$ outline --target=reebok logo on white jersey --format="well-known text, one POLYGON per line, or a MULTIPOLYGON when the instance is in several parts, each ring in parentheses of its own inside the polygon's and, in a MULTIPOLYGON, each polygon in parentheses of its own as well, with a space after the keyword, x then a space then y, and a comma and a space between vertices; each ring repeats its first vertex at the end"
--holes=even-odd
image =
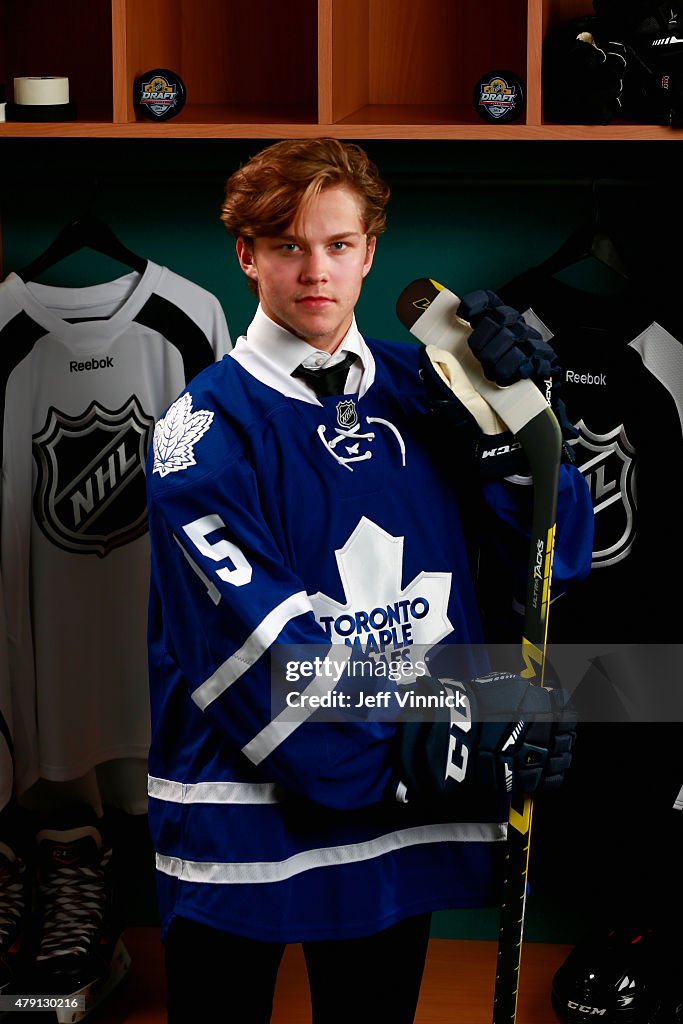
POLYGON ((606 374, 602 373, 597 374, 587 373, 583 373, 579 371, 571 370, 566 370, 566 382, 602 386, 607 386, 606 374))
POLYGON ((74 360, 70 361, 69 366, 70 372, 74 373, 111 368, 114 366, 113 357, 109 356, 101 359, 95 358, 85 361, 78 361, 74 360))

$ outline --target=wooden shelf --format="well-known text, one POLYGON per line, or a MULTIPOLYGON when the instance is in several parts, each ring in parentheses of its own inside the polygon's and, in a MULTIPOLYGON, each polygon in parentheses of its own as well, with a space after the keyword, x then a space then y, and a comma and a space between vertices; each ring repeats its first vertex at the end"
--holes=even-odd
POLYGON ((159 124, 123 123, 115 124, 103 121, 80 121, 33 124, 29 123, 0 124, 0 138, 92 138, 185 139, 246 139, 251 138, 270 139, 330 136, 344 139, 409 140, 519 140, 535 141, 548 140, 638 141, 683 139, 683 133, 662 126, 622 125, 609 126, 509 125, 491 129, 484 124, 456 124, 412 123, 401 129, 391 124, 370 124, 348 121, 334 125, 315 123, 292 123, 280 121, 218 123, 199 121, 159 124))
POLYGON ((0 137, 274 138, 331 135, 338 137, 390 139, 671 140, 683 135, 666 126, 616 123, 593 126, 552 124, 543 121, 542 68, 543 41, 556 25, 585 13, 585 0, 511 0, 496 11, 495 26, 488 6, 451 0, 263 0, 246 5, 242 0, 70 0, 70 4, 54 4, 53 0, 1 0, 0 77, 12 99, 12 79, 18 75, 69 75, 71 99, 78 105, 78 122, 8 122, 0 125, 0 137), (514 71, 526 81, 527 107, 524 119, 501 126, 480 120, 471 101, 477 80, 494 69, 514 71), (160 123, 135 118, 132 86, 139 74, 156 67, 166 67, 181 75, 187 88, 187 106, 177 118, 160 123))

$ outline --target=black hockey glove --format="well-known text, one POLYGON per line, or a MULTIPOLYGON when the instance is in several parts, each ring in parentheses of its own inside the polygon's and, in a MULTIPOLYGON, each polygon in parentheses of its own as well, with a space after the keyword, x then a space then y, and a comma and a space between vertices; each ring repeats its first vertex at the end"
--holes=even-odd
POLYGON ((476 290, 465 295, 460 302, 459 315, 470 323, 473 329, 468 341, 473 353, 481 363, 486 377, 500 386, 507 386, 520 379, 531 379, 544 394, 556 415, 565 440, 578 438, 578 432, 570 422, 560 395, 561 384, 564 374, 556 354, 550 345, 544 341, 539 332, 526 323, 521 313, 504 303, 494 292, 487 290, 476 290))
POLYGON ((455 801, 468 795, 465 790, 476 787, 486 792, 531 792, 559 787, 570 765, 575 741, 575 715, 563 690, 532 685, 517 675, 498 672, 476 678, 466 683, 424 677, 420 682, 422 692, 435 696, 437 706, 449 705, 445 711, 430 710, 431 721, 406 721, 400 725, 400 771, 409 802, 414 799, 438 799, 455 801))
POLYGON ((543 69, 544 108, 547 119, 567 123, 607 123, 616 115, 644 123, 681 125, 683 118, 683 46, 679 41, 683 33, 683 12, 679 6, 647 0, 593 0, 595 14, 572 20, 549 34, 544 47, 543 69))
POLYGON ((602 35, 600 20, 593 15, 568 22, 549 35, 544 48, 544 107, 547 119, 567 123, 592 124, 606 124, 622 113, 624 84, 628 68, 628 53, 623 41, 623 35, 602 35))

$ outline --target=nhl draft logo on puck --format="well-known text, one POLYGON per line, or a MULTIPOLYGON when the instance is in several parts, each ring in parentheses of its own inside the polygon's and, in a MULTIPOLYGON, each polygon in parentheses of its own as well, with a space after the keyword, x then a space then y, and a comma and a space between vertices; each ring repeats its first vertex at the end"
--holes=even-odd
POLYGON ((512 72, 508 71, 491 71, 480 78, 475 87, 473 98, 475 108, 480 116, 486 121, 499 124, 519 119, 523 115, 525 107, 525 93, 524 84, 521 78, 512 72))
POLYGON ((134 86, 134 103, 137 110, 144 116, 153 120, 162 121, 175 116, 184 108, 186 95, 184 83, 179 75, 167 69, 157 68, 144 73, 136 79, 134 86))

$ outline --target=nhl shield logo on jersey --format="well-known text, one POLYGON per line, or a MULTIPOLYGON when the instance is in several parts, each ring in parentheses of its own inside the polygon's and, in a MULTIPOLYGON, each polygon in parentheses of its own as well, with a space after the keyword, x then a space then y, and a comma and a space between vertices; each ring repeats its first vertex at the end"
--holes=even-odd
POLYGON ((595 517, 595 535, 592 562, 593 568, 605 567, 616 563, 627 557, 635 540, 637 499, 635 480, 635 450, 629 442, 623 424, 604 434, 595 433, 581 420, 576 424, 580 437, 571 443, 576 457, 576 464, 588 483, 593 502, 595 517))
MULTIPOLYGON (((339 465, 353 473, 353 464, 370 461, 374 455, 372 446, 377 432, 373 429, 363 430, 357 407, 353 399, 346 399, 336 404, 336 424, 334 437, 328 440, 326 424, 319 424, 317 431, 317 435, 327 451, 339 465)), ((382 418, 368 416, 365 421, 367 427, 378 425, 388 430, 396 443, 402 466, 406 465, 406 450, 405 443, 397 427, 389 421, 382 418)))
POLYGON ((345 400, 339 402, 336 407, 337 413, 337 423, 339 427, 346 429, 354 427, 358 422, 358 417, 355 404, 353 400, 345 400))
POLYGON ((33 452, 37 468, 37 482, 34 497, 34 514, 41 529, 51 542, 65 550, 78 553, 94 553, 101 557, 144 534, 147 528, 147 517, 144 466, 155 420, 141 409, 137 397, 133 396, 119 410, 110 411, 93 401, 82 415, 73 418, 51 407, 45 426, 33 439, 33 452))

